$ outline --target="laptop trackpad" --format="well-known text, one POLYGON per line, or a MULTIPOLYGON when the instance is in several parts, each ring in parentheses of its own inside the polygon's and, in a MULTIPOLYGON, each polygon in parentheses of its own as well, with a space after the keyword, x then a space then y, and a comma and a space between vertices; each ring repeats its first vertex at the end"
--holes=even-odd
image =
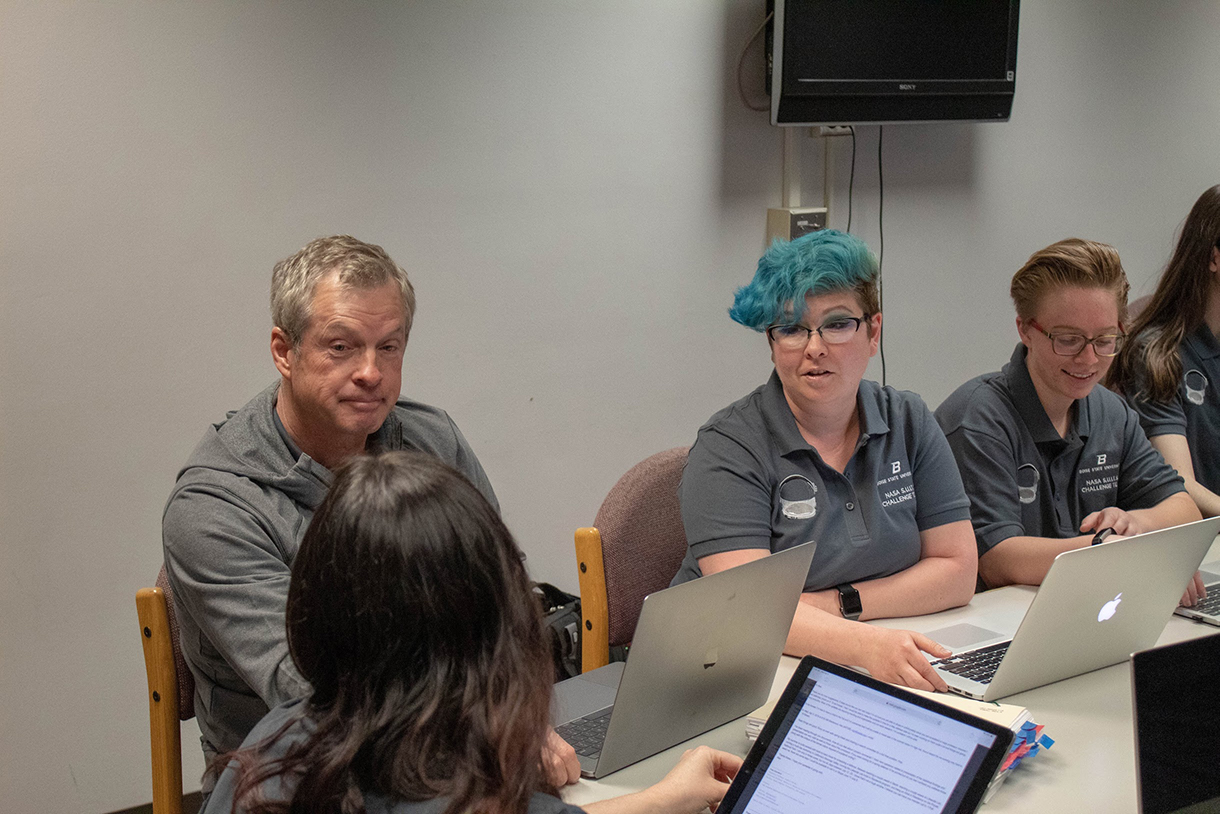
POLYGON ((625 663, 618 662, 586 674, 562 681, 554 685, 552 708, 552 724, 559 725, 585 716, 614 704, 619 680, 625 663))
POLYGON ((967 623, 961 623, 936 630, 925 634, 930 638, 953 650, 969 647, 990 640, 1005 638, 1002 634, 967 623))

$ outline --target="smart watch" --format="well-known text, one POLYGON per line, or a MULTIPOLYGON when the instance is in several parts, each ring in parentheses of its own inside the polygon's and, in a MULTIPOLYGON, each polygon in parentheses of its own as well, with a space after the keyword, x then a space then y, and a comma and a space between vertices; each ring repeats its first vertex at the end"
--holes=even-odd
POLYGON ((854 621, 858 620, 862 612, 862 604, 858 590, 849 582, 835 586, 839 593, 840 613, 845 618, 854 621))
POLYGON ((1096 533, 1092 540, 1091 545, 1097 545, 1104 542, 1109 536, 1115 533, 1115 529, 1111 527, 1107 527, 1100 530, 1096 533))

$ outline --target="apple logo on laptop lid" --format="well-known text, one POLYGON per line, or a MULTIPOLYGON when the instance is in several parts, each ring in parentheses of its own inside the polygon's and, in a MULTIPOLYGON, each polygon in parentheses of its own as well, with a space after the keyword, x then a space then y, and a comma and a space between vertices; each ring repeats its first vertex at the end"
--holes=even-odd
POLYGON ((1117 608, 1121 601, 1122 594, 1120 591, 1113 599, 1106 602, 1099 611, 1097 618, 1098 622, 1103 622, 1111 618, 1115 615, 1117 608))

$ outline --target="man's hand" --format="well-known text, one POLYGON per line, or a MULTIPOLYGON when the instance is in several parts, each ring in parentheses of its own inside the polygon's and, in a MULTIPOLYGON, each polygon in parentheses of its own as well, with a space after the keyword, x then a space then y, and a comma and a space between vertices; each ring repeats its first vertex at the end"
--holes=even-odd
POLYGON ((863 633, 867 633, 867 639, 861 648, 862 664, 872 676, 880 680, 926 691, 947 691, 947 685, 931 666, 923 652, 942 658, 952 655, 951 651, 925 636, 916 632, 904 630, 895 630, 861 625, 863 633))
POLYGON ((1113 528, 1115 537, 1128 537, 1148 531, 1138 519, 1130 513, 1114 507, 1107 507, 1099 511, 1092 512, 1083 519, 1080 528, 1081 533, 1096 532, 1106 528, 1113 528))
POLYGON ((542 766, 548 781, 557 787, 574 784, 580 779, 580 765, 574 748, 562 739, 554 730, 549 728, 542 752, 542 766))

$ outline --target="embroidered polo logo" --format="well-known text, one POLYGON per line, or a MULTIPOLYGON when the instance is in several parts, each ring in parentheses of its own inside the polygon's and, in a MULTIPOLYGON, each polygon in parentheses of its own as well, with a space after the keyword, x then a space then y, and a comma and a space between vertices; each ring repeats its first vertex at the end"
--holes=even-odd
POLYGON ((817 486, 810 480, 801 474, 794 474, 782 479, 777 491, 779 496, 782 514, 786 517, 793 519, 806 519, 814 517, 817 511, 816 502, 817 486))
POLYGON ((1187 400, 1198 407, 1204 404, 1208 380, 1201 371, 1193 369, 1186 372, 1183 379, 1186 390, 1187 400))
POLYGON ((892 474, 898 474, 901 470, 901 461, 894 461, 891 465, 892 474))
POLYGON ((1098 466, 1105 464, 1107 459, 1107 454, 1101 454, 1097 456, 1097 460, 1096 462, 1098 466))
MULTIPOLYGON (((1032 464, 1027 463, 1021 465, 1017 471, 1018 498, 1021 504, 1032 504, 1037 500, 1039 473, 1036 467, 1032 464)), ((1104 455, 1099 457, 1104 459, 1104 455)))

